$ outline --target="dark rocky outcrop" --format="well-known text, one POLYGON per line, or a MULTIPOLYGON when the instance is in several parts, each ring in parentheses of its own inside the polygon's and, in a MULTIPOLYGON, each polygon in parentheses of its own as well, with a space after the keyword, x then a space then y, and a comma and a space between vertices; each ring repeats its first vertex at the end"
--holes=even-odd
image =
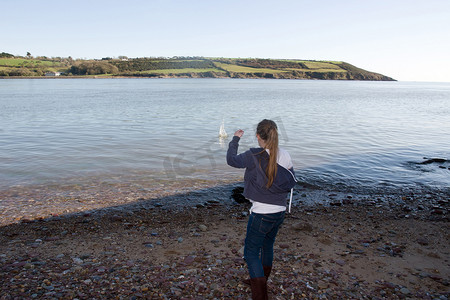
POLYGON ((449 160, 441 158, 429 158, 431 159, 426 159, 426 160, 418 164, 425 165, 435 163, 443 163, 450 162, 449 160))

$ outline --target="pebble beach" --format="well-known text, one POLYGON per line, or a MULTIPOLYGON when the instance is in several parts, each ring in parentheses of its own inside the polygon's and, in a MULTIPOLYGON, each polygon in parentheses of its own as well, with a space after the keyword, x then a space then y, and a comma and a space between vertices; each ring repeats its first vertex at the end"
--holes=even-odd
MULTIPOLYGON (((250 299, 250 289, 241 281, 248 276, 242 255, 249 204, 236 202, 232 195, 242 184, 237 181, 215 186, 206 181, 176 182, 158 182, 146 187, 134 181, 133 185, 104 183, 91 183, 92 189, 80 185, 43 189, 12 188, 2 192, 3 199, 14 199, 19 205, 2 211, 0 234, 0 299, 250 299), (29 200, 46 196, 54 200, 35 203, 29 200)), ((360 195, 334 191, 316 190, 303 187, 296 190, 291 213, 287 215, 276 241, 274 267, 269 282, 269 298, 274 299, 449 299, 450 286, 448 194, 360 195)))

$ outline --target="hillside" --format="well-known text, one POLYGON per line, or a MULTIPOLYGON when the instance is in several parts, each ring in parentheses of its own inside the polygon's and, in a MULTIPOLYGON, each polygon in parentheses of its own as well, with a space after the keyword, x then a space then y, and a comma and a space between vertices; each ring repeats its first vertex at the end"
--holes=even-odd
POLYGON ((100 60, 73 60, 72 58, 18 57, 2 52, 0 56, 0 77, 14 77, 23 76, 27 77, 42 76, 49 72, 58 72, 65 77, 76 76, 117 77, 156 77, 160 78, 173 77, 208 78, 262 78, 285 79, 313 79, 393 81, 393 79, 384 75, 364 70, 345 62, 324 61, 293 60, 246 58, 215 58, 193 57, 155 58, 130 58, 122 57, 117 59, 109 58, 104 58, 100 60))

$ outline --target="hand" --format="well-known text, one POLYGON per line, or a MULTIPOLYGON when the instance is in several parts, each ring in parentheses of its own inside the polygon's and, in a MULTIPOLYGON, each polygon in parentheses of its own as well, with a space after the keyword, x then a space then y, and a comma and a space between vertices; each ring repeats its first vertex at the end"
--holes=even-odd
POLYGON ((234 133, 234 136, 238 136, 240 138, 243 136, 244 132, 244 131, 240 129, 238 130, 234 133))

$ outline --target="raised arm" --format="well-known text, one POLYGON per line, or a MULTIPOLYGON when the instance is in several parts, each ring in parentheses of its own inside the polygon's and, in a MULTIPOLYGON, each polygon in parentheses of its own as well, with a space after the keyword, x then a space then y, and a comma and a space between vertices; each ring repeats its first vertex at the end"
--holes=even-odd
POLYGON ((239 145, 239 141, 242 136, 244 132, 241 130, 237 130, 239 131, 236 131, 231 142, 229 143, 229 147, 227 153, 226 160, 227 158, 227 164, 233 167, 240 168, 244 168, 248 167, 249 161, 248 157, 249 151, 243 153, 238 155, 237 153, 239 145))

